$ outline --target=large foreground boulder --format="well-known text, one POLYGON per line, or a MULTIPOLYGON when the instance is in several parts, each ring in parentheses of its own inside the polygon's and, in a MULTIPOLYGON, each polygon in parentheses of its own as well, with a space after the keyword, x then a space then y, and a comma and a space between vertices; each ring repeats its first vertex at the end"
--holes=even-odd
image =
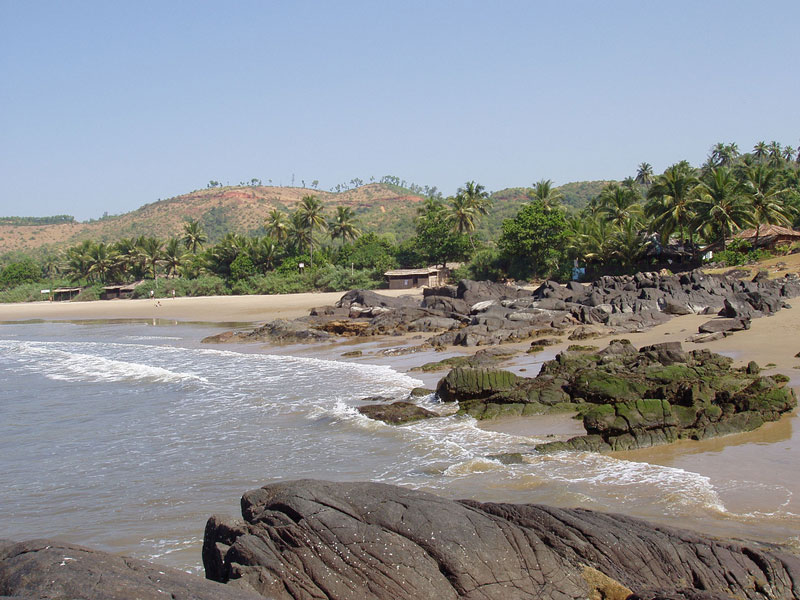
POLYGON ((689 531, 651 525, 635 518, 576 509, 560 509, 543 506, 453 501, 422 492, 376 483, 339 483, 305 480, 271 485, 245 493, 241 503, 243 521, 228 522, 213 516, 206 525, 203 554, 207 577, 222 582, 245 582, 266 596, 282 600, 445 599, 495 600, 534 599, 542 600, 615 599, 794 599, 800 597, 800 558, 747 543, 711 539, 689 531))
POLYGON ((254 593, 208 581, 176 569, 156 565, 143 561, 88 549, 80 546, 49 540, 34 540, 18 543, 0 539, 0 597, 41 598, 52 600, 126 600, 135 598, 142 600, 193 600, 257 600, 262 597, 254 593))

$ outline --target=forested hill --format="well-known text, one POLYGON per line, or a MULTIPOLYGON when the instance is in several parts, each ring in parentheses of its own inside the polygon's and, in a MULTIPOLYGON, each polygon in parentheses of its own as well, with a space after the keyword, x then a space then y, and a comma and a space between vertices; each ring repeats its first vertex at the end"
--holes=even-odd
POLYGON ((147 204, 134 211, 85 222, 63 220, 50 224, 42 222, 47 218, 32 219, 17 217, 0 220, 0 254, 18 250, 33 250, 44 246, 55 247, 73 244, 84 239, 111 242, 121 239, 143 235, 164 239, 182 234, 183 224, 191 219, 200 221, 212 242, 230 232, 251 234, 259 232, 270 211, 275 208, 290 211, 307 195, 314 195, 326 206, 346 205, 352 208, 367 229, 391 230, 397 221, 407 221, 410 231, 416 204, 423 200, 422 196, 391 184, 376 183, 337 193, 296 187, 250 186, 214 187, 147 204))
MULTIPOLYGON (((52 217, 8 217, 0 219, 0 255, 13 251, 30 251, 45 247, 52 248, 64 247, 86 239, 109 242, 146 235, 163 239, 182 235, 183 224, 190 220, 199 220, 211 241, 216 241, 229 232, 248 234, 262 233, 263 223, 272 209, 291 211, 304 196, 313 195, 323 202, 330 214, 335 206, 344 205, 353 209, 363 231, 394 235, 398 241, 414 235, 414 220, 419 203, 425 200, 420 193, 389 183, 372 183, 345 191, 330 192, 298 187, 248 186, 214 187, 147 204, 132 212, 108 216, 86 222, 79 222, 65 214, 52 217)), ((509 188, 493 193, 490 215, 480 223, 479 232, 488 239, 496 237, 504 219, 514 217, 522 204, 528 201, 527 188, 509 188)), ((605 182, 573 182, 559 187, 565 205, 578 209, 599 193, 605 182)))

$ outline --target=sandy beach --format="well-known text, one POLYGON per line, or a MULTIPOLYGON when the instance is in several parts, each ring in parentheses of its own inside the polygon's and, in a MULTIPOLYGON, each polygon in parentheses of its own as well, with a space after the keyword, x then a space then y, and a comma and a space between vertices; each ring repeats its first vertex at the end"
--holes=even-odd
MULTIPOLYGON (((147 299, 80 302, 43 302, 0 304, 0 323, 33 320, 56 321, 124 319, 165 319, 188 322, 227 323, 258 323, 277 318, 295 318, 307 315, 311 308, 333 304, 341 298, 344 292, 328 292, 275 295, 193 297, 168 298, 157 301, 147 299)), ((674 341, 682 342, 687 350, 703 348, 729 355, 742 364, 754 359, 763 367, 784 372, 793 379, 792 385, 800 385, 800 359, 795 357, 800 349, 800 302, 795 307, 784 309, 771 316, 754 319, 750 330, 739 332, 727 338, 703 344, 687 343, 686 338, 698 332, 696 327, 714 317, 707 315, 690 315, 680 316, 644 332, 605 336, 584 342, 602 347, 612 339, 627 338, 638 347, 661 342, 674 341)), ((378 293, 394 297, 405 295, 421 296, 422 289, 414 290, 378 290, 378 293)), ((524 355, 514 361, 515 366, 525 367, 526 363, 534 362, 534 358, 524 355)), ((572 343, 565 339, 561 344, 547 349, 547 354, 554 354, 572 343)), ((529 344, 525 342, 515 346, 526 348, 529 344)), ((456 354, 463 349, 453 349, 456 354)))
MULTIPOLYGON (((168 319, 180 321, 223 323, 240 323, 261 322, 277 318, 295 318, 307 315, 311 308, 333 304, 341 298, 344 292, 325 292, 273 295, 223 296, 166 298, 158 300, 143 299, 105 300, 86 302, 41 302, 0 304, 0 321, 53 320, 140 319, 168 319)), ((403 295, 421 295, 421 290, 380 290, 380 293, 395 297, 403 295)))

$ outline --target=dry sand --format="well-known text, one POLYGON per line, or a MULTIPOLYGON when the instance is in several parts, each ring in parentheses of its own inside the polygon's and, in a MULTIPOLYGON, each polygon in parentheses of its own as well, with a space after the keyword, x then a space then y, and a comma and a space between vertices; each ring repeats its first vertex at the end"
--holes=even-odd
MULTIPOLYGON (((271 295, 194 297, 164 298, 157 300, 144 299, 128 300, 106 300, 87 302, 41 302, 0 304, 0 321, 49 320, 143 319, 168 319, 182 321, 227 323, 239 323, 262 322, 277 318, 294 318, 307 315, 311 308, 333 304, 343 296, 342 292, 271 295)), ((391 296, 410 295, 421 296, 421 290, 378 290, 383 294, 391 296)))

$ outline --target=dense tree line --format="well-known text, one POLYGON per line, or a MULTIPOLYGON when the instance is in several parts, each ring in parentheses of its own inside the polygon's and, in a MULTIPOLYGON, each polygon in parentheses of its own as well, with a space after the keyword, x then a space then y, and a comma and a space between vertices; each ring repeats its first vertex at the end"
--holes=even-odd
POLYGON ((670 248, 690 262, 700 261, 700 249, 715 242, 725 252, 733 235, 742 228, 768 224, 794 225, 800 217, 800 154, 793 148, 760 141, 750 152, 740 153, 736 144, 715 144, 704 164, 697 168, 682 160, 657 175, 646 161, 640 164, 634 176, 606 185, 580 212, 562 204, 563 196, 550 180, 541 179, 527 190, 527 201, 513 218, 505 219, 493 238, 477 234, 478 224, 493 211, 491 198, 483 186, 470 180, 453 197, 443 198, 436 190, 419 206, 414 223, 415 236, 399 244, 390 235, 362 234, 353 210, 347 206, 326 207, 313 195, 304 196, 294 212, 273 208, 263 226, 264 236, 246 236, 228 233, 213 245, 199 220, 185 223, 181 236, 165 240, 144 236, 109 242, 86 240, 67 249, 61 256, 10 262, 0 273, 0 287, 62 278, 76 283, 99 284, 165 279, 173 282, 203 280, 211 286, 197 289, 219 293, 279 292, 381 285, 384 271, 398 267, 418 267, 465 261, 457 276, 494 279, 544 277, 570 278, 576 265, 585 268, 590 276, 656 266, 670 248))

